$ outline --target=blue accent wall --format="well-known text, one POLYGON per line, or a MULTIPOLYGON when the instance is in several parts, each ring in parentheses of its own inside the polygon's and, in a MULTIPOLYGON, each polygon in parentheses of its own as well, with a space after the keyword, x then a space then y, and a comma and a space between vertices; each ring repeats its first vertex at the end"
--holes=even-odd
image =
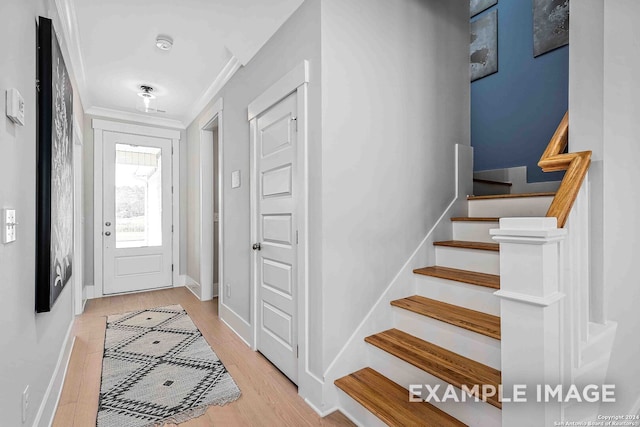
POLYGON ((498 11, 498 72, 471 83, 471 143, 474 148, 474 171, 506 168, 526 165, 529 183, 562 179, 562 173, 543 173, 536 164, 568 107, 568 45, 537 57, 533 57, 533 31, 532 2, 523 0, 499 0, 498 4, 472 19, 476 20, 497 7, 498 11))

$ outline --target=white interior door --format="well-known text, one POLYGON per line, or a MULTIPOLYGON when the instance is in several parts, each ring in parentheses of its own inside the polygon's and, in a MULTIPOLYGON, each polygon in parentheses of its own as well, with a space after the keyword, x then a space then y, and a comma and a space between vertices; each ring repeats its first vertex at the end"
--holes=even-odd
POLYGON ((295 116, 297 109, 296 94, 294 93, 274 106, 258 117, 255 126, 254 162, 256 173, 256 232, 258 241, 254 246, 256 253, 255 275, 257 283, 257 323, 256 348, 296 384, 297 382, 297 342, 296 221, 295 211, 296 201, 296 129, 295 116))
POLYGON ((103 260, 103 286, 105 294, 129 292, 172 286, 172 203, 171 140, 159 138, 113 132, 104 132, 103 145, 103 260))

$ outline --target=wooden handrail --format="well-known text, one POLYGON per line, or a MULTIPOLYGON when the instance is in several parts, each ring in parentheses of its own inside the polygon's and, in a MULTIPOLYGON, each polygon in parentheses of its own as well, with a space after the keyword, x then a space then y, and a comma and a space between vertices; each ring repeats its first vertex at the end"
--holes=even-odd
POLYGON ((591 151, 587 151, 571 153, 563 153, 568 143, 568 113, 567 111, 555 132, 541 158, 538 164, 544 172, 560 171, 565 170, 566 172, 546 215, 548 217, 556 217, 558 227, 563 228, 566 222, 574 202, 577 196, 591 162, 591 151))

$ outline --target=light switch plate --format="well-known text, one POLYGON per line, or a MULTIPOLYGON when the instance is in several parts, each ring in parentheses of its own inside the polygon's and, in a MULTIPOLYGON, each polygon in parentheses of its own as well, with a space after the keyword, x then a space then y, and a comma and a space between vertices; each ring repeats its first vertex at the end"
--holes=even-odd
POLYGON ((6 115, 15 123, 23 127, 25 123, 25 105, 24 100, 22 96, 18 90, 13 88, 6 91, 6 115))
POLYGON ((240 170, 235 170, 237 171, 233 171, 231 177, 231 187, 234 188, 239 188, 241 184, 241 181, 240 170))
POLYGON ((2 216, 2 229, 3 243, 10 243, 15 241, 17 237, 17 233, 16 228, 17 228, 16 215, 16 211, 13 209, 3 209, 2 216))

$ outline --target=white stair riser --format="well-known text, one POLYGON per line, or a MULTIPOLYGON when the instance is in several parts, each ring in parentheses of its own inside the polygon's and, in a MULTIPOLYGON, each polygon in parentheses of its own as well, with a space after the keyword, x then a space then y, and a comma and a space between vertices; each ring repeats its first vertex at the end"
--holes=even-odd
POLYGON ((493 222, 456 221, 453 224, 453 239, 456 240, 482 242, 495 243, 488 230, 499 228, 499 222, 493 222))
POLYGON ((469 330, 397 307, 393 307, 395 316, 395 327, 414 336, 499 370, 501 369, 501 350, 500 341, 469 330))
MULTIPOLYGON (((410 384, 428 384, 434 386, 440 383, 440 390, 444 390, 448 384, 434 376, 371 345, 372 349, 369 360, 371 367, 408 390, 410 384)), ((476 403, 471 396, 466 403, 452 401, 444 402, 428 402, 468 425, 476 427, 493 427, 501 425, 501 411, 490 404, 481 401, 476 403)), ((423 387, 423 400, 428 395, 427 391, 423 387)), ((457 397, 462 393, 457 389, 457 397)))
POLYGON ((388 426, 372 413, 348 395, 338 388, 339 393, 338 397, 340 404, 340 410, 344 412, 353 421, 360 427, 384 427, 388 426))
POLYGON ((500 315, 500 299, 494 295, 495 289, 427 276, 416 274, 416 291, 418 295, 448 303, 498 316, 500 315))
POLYGON ((492 274, 500 275, 499 260, 499 251, 494 251, 481 250, 475 249, 457 248, 442 246, 436 246, 436 264, 440 266, 492 274))
POLYGON ((595 362, 601 362, 608 359, 610 356, 609 352, 612 347, 615 336, 616 328, 610 323, 603 325, 592 323, 589 324, 589 338, 587 342, 582 345, 580 356, 580 364, 583 366, 591 364, 595 362))
POLYGON ((468 215, 472 217, 544 217, 553 199, 550 195, 542 197, 532 197, 493 199, 483 199, 469 200, 468 207, 468 215))

